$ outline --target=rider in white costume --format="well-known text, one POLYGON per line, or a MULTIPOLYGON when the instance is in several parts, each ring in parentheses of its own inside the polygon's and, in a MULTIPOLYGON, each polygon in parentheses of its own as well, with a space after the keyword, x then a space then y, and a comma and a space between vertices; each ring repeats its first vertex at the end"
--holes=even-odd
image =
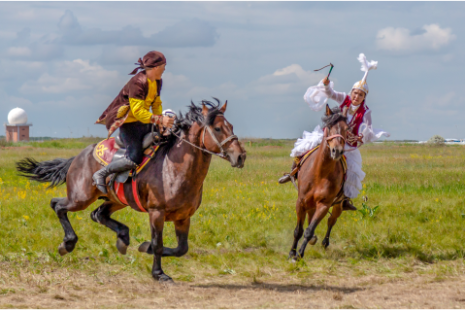
MULTIPOLYGON (((365 101, 366 96, 369 90, 366 81, 367 75, 369 70, 377 68, 377 61, 367 62, 366 58, 364 54, 360 54, 358 59, 362 64, 361 70, 365 72, 363 79, 355 83, 350 91, 349 95, 343 92, 334 91, 333 86, 333 82, 326 78, 320 81, 318 85, 310 87, 304 95, 304 99, 313 111, 321 111, 329 99, 336 101, 341 109, 345 107, 349 108, 347 119, 347 123, 349 127, 348 135, 344 154, 347 160, 347 177, 344 186, 344 193, 347 199, 344 201, 343 210, 357 210, 350 202, 350 199, 357 197, 362 187, 361 183, 366 175, 362 170, 362 160, 360 152, 357 148, 363 144, 375 141, 382 136, 390 137, 388 132, 372 128, 371 110, 366 106, 365 101)), ((314 148, 322 142, 323 134, 323 130, 318 124, 312 132, 304 131, 302 138, 297 140, 290 155, 292 157, 299 157, 303 155, 308 151, 314 148)), ((290 176, 286 175, 280 178, 279 183, 285 183, 290 181, 290 176)))

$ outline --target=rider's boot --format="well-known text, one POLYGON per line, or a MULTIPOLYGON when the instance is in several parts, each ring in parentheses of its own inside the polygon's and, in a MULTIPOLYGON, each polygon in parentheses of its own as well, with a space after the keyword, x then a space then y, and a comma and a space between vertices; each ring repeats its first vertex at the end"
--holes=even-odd
MULTIPOLYGON (((282 184, 289 182, 291 179, 290 173, 287 173, 278 180, 278 181, 281 185, 282 184)), ((292 164, 291 172, 295 169, 297 165, 295 161, 293 161, 293 166, 292 164)), ((297 174, 295 174, 294 176, 296 179, 297 175, 297 174)))
POLYGON ((342 206, 343 211, 357 211, 357 209, 352 203, 351 199, 345 196, 344 195, 343 208, 342 206))
POLYGON ((108 166, 104 167, 96 172, 94 174, 92 178, 94 183, 97 187, 102 193, 107 194, 106 177, 113 173, 122 172, 132 169, 136 168, 137 164, 125 157, 110 163, 108 166))

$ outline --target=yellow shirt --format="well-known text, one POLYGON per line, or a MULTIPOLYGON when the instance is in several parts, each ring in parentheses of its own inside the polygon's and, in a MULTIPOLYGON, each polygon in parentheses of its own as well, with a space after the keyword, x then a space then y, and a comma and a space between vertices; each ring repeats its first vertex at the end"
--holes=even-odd
MULTIPOLYGON (((127 118, 124 123, 130 123, 139 121, 146 124, 150 123, 152 115, 161 115, 162 113, 162 102, 158 93, 157 92, 157 81, 152 81, 147 78, 148 86, 148 93, 145 100, 137 99, 133 98, 129 98, 130 108, 127 118), (150 112, 150 106, 152 109, 153 114, 150 112)), ((117 112, 120 114, 120 111, 117 112)))

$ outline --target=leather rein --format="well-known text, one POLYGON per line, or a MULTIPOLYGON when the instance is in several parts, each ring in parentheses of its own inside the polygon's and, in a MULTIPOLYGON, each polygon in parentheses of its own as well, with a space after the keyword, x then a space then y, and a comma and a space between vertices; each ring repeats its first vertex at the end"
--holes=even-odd
MULTIPOLYGON (((345 139, 342 135, 338 134, 336 134, 325 138, 326 142, 328 142, 334 139, 335 138, 341 138, 344 142, 345 145, 346 141, 346 137, 345 139)), ((327 127, 325 127, 324 132, 326 135, 327 129, 328 131, 327 127)), ((329 144, 327 143, 326 144, 326 145, 329 149, 329 144)))
MULTIPOLYGON (((345 151, 348 152, 353 151, 363 145, 363 134, 360 133, 359 135, 350 135, 350 131, 347 132, 348 136, 349 137, 345 138, 339 134, 332 135, 324 139, 328 142, 335 138, 341 138, 344 142, 344 144, 346 144, 348 140, 349 143, 357 143, 357 146, 354 148, 345 151)), ((327 129, 328 130, 326 126, 324 130, 326 134, 327 129)), ((329 149, 329 145, 327 142, 326 145, 329 149)))
POLYGON ((178 135, 170 129, 170 132, 182 141, 187 143, 195 148, 200 150, 206 153, 217 156, 223 159, 228 160, 225 152, 223 148, 224 145, 228 142, 239 138, 235 135, 232 135, 227 138, 221 142, 218 141, 213 133, 212 128, 211 130, 210 126, 205 125, 202 134, 202 146, 204 147, 200 147, 186 140, 185 139, 178 135), (218 153, 212 152, 205 148, 205 138, 207 130, 210 135, 220 150, 222 152, 218 153))

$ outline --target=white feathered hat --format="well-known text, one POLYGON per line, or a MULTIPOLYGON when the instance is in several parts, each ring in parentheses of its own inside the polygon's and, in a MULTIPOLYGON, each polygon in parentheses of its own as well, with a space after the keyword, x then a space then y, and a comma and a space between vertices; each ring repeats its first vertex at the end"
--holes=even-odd
POLYGON ((354 89, 359 89, 368 94, 369 90, 368 86, 366 82, 368 71, 373 69, 377 69, 377 66, 378 62, 373 60, 370 62, 367 61, 366 56, 362 53, 359 54, 358 60, 361 64, 361 71, 365 72, 365 73, 362 80, 355 83, 353 86, 351 91, 354 89))

